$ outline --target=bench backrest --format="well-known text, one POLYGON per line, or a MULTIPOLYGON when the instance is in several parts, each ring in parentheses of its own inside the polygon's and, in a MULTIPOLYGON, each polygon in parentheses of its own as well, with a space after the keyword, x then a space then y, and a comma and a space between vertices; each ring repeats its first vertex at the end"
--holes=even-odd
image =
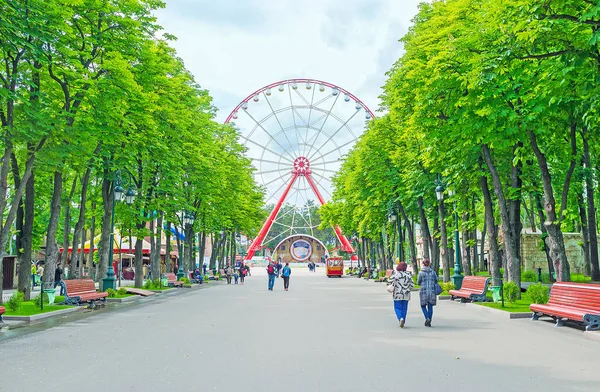
POLYGON ((567 306, 580 309, 592 310, 599 314, 600 314, 600 285, 594 284, 575 283, 563 282, 558 282, 553 285, 550 294, 548 305, 558 305, 567 306))
POLYGON ((6 312, 6 308, 4 306, 0 306, 0 315, 5 313, 6 312))
POLYGON ((71 297, 86 293, 96 292, 96 289, 94 281, 90 279, 78 279, 74 280, 66 280, 64 281, 66 288, 67 295, 71 297))
POLYGON ((175 274, 173 273, 166 273, 165 276, 166 277, 168 281, 177 281, 177 278, 175 274))
POLYGON ((465 276, 462 283, 461 290, 469 290, 479 292, 483 292, 486 288, 488 281, 489 283, 489 278, 485 277, 477 276, 465 276))
POLYGON ((386 277, 390 277, 392 275, 393 271, 394 270, 389 269, 387 270, 386 271, 386 277))

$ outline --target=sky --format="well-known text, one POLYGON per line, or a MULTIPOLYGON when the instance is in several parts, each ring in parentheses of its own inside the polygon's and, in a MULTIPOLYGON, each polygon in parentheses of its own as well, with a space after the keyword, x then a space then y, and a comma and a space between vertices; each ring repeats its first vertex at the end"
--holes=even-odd
POLYGON ((411 20, 416 13, 419 0, 166 0, 166 9, 157 12, 159 24, 169 33, 179 38, 172 44, 200 85, 210 91, 218 111, 217 119, 223 121, 235 106, 254 91, 273 82, 291 78, 312 78, 326 81, 344 88, 358 97, 373 111, 377 110, 380 88, 386 80, 385 73, 402 54, 402 46, 398 41, 406 32, 411 20))

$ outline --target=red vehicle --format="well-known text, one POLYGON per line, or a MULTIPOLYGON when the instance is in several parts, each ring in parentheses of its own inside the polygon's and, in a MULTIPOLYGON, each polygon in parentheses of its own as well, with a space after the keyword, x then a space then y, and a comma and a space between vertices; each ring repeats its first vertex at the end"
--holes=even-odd
POLYGON ((327 277, 337 276, 338 277, 342 277, 343 273, 344 264, 343 262, 343 258, 339 256, 333 256, 326 259, 326 273, 327 277))

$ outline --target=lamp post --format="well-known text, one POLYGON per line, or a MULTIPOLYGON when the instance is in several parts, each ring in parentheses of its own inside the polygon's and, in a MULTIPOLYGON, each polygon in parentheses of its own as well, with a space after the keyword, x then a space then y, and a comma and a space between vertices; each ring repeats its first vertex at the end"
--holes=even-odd
MULTIPOLYGON (((453 203, 455 226, 454 240, 455 244, 455 262, 454 273, 451 277, 454 284, 458 291, 461 287, 464 276, 462 274, 460 259, 459 229, 458 214, 456 207, 456 201, 453 199, 453 203)), ((455 193, 453 189, 449 189, 448 193, 450 197, 454 197, 455 193)))
POLYGON ((116 281, 113 264, 113 260, 114 252, 113 248, 114 244, 115 208, 116 201, 125 201, 128 205, 132 204, 135 198, 135 193, 129 186, 126 193, 122 185, 123 181, 121 177, 121 171, 117 169, 113 182, 113 199, 111 213, 111 226, 109 240, 109 256, 106 277, 102 279, 102 291, 106 291, 109 289, 116 289, 116 281))
POLYGON ((450 271, 449 270, 448 240, 446 227, 445 222, 444 192, 445 188, 439 176, 436 182, 437 185, 435 189, 436 197, 439 203, 438 206, 439 212, 440 226, 442 245, 442 249, 443 253, 442 255, 443 261, 444 277, 444 281, 450 277, 445 274, 450 271))

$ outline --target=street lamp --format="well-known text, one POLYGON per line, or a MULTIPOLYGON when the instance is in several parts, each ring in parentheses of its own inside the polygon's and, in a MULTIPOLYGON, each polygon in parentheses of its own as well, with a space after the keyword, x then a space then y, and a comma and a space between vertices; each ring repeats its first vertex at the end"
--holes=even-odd
MULTIPOLYGON (((195 219, 194 215, 187 211, 183 211, 182 214, 183 231, 185 236, 185 242, 189 241, 188 234, 189 236, 189 229, 188 231, 189 226, 193 225, 195 219)), ((185 276, 183 264, 183 254, 181 240, 179 243, 179 269, 177 275, 177 279, 179 280, 185 276)))
MULTIPOLYGON (((453 204, 455 225, 455 234, 454 238, 455 246, 455 262, 454 273, 451 277, 456 288, 458 291, 461 287, 464 276, 462 275, 460 259, 459 229, 458 214, 456 207, 456 200, 453 200, 453 204)), ((449 189, 448 193, 450 197, 454 197, 455 193, 454 189, 449 189)))
MULTIPOLYGON (((124 189, 122 186, 123 181, 121 177, 121 170, 116 170, 113 182, 114 191, 113 192, 113 200, 111 212, 111 226, 109 240, 109 256, 106 277, 102 279, 102 291, 106 291, 109 289, 116 289, 116 280, 113 266, 114 246, 115 208, 116 202, 123 200, 124 189)), ((129 186, 125 196, 125 200, 128 205, 132 204, 135 198, 135 193, 129 186)))

